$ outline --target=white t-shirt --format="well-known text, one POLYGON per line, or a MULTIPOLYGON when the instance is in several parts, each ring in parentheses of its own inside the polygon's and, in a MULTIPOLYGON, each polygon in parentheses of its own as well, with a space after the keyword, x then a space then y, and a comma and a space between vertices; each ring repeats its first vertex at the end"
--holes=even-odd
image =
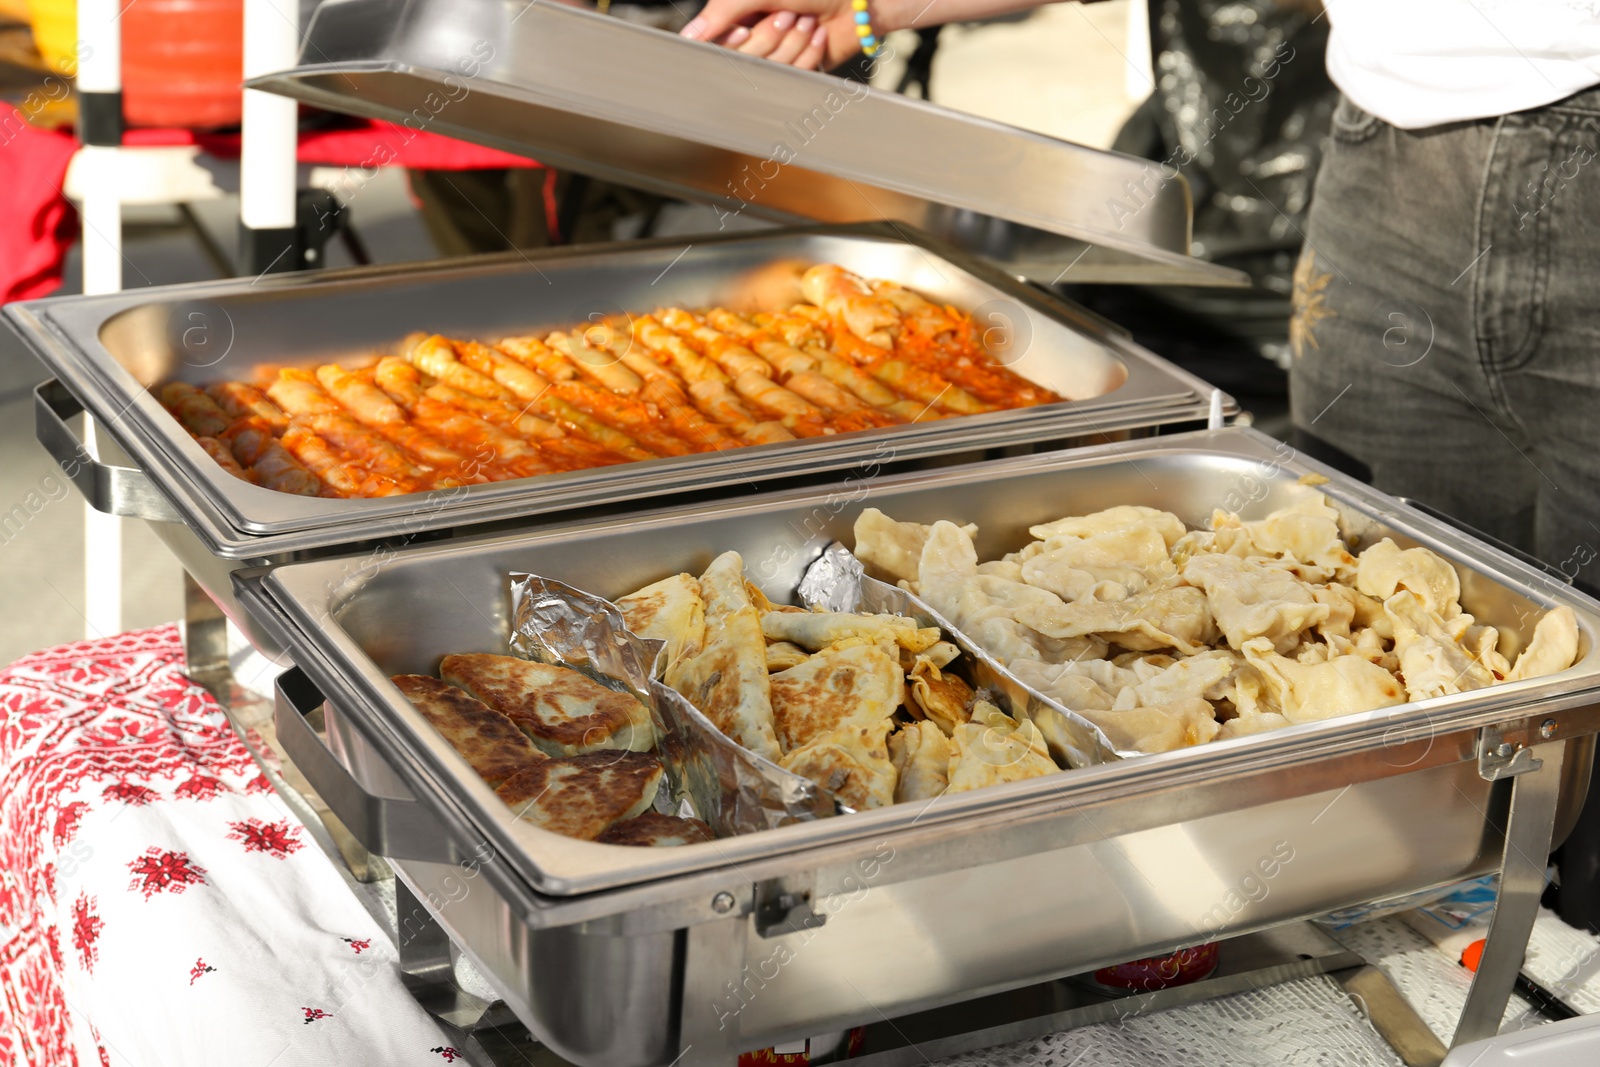
POLYGON ((1331 27, 1326 66, 1333 81, 1354 104, 1399 128, 1420 128, 1448 122, 1497 116, 1550 103, 1600 83, 1600 0, 1325 0, 1331 27))

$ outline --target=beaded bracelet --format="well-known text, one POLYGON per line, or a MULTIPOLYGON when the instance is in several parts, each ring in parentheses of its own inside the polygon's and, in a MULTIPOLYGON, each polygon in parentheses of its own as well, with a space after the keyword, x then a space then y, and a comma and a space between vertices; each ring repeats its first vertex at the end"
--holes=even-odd
POLYGON ((852 0, 852 6, 854 13, 855 29, 863 51, 869 57, 874 56, 879 48, 879 43, 871 25, 869 8, 869 0, 852 0))

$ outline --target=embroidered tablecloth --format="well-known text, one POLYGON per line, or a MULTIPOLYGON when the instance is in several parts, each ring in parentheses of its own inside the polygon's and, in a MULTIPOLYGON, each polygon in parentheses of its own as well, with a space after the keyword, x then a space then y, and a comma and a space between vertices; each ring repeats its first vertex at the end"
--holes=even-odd
POLYGON ((464 1058, 402 987, 394 946, 274 792, 210 695, 184 678, 178 628, 171 626, 40 651, 0 673, 0 1066, 222 1064, 250 1067, 344 1064, 439 1064, 464 1058))

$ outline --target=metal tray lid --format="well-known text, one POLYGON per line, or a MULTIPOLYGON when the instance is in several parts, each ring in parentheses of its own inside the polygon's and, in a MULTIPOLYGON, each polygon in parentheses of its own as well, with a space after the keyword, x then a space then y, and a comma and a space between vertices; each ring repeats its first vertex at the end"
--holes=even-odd
POLYGON ((716 206, 721 224, 745 214, 784 221, 848 222, 890 220, 909 223, 1037 281, 1137 281, 1210 285, 1248 285, 1246 275, 1190 256, 1192 202, 1186 180, 1148 161, 1069 143, 832 76, 791 68, 628 22, 556 4, 513 0, 329 0, 318 7, 305 36, 300 66, 246 83, 328 109, 386 120, 535 157, 549 164, 716 206))

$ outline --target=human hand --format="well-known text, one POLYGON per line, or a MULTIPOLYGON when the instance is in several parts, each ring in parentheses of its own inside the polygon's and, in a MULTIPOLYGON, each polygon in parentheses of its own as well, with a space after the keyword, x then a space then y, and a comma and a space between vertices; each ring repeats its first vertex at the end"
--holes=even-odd
POLYGON ((752 26, 738 25, 713 42, 752 55, 804 69, 818 69, 825 57, 828 35, 826 27, 819 25, 815 16, 798 14, 792 11, 776 11, 759 18, 752 26))
POLYGON ((685 37, 717 43, 750 54, 808 69, 838 66, 861 49, 849 0, 713 0, 681 31, 685 37))

